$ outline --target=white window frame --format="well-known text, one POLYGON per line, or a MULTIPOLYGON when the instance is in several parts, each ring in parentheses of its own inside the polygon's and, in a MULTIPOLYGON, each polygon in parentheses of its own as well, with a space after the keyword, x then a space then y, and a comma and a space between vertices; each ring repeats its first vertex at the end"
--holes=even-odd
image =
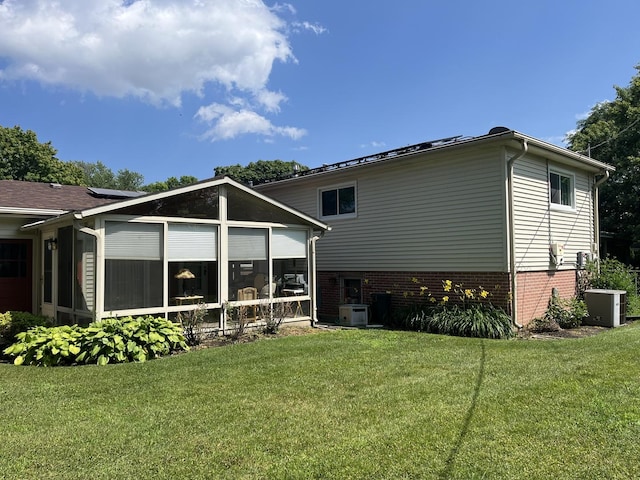
POLYGON ((356 182, 351 182, 349 183, 339 184, 324 188, 319 188, 317 197, 318 199, 318 218, 325 219, 341 219, 356 218, 358 210, 358 191, 356 182), (323 208, 322 196, 324 192, 335 191, 346 188, 353 188, 354 192, 354 212, 344 213, 343 214, 339 213, 339 197, 338 200, 338 212, 333 215, 324 215, 323 208))
MULTIPOLYGON (((555 210, 574 211, 575 209, 576 196, 575 189, 575 175, 572 173, 558 169, 553 168, 548 171, 548 186, 549 203, 550 207, 555 210), (553 175, 557 175, 561 181, 563 177, 569 179, 570 185, 570 193, 569 204, 560 203, 554 202, 552 197, 551 176, 553 175)), ((559 201, 562 202, 562 197, 559 201)))

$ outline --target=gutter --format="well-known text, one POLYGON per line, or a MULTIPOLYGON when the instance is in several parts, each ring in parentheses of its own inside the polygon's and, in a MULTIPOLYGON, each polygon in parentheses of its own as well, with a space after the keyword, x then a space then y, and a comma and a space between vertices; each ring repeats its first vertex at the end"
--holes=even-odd
POLYGON ((513 183, 513 167, 515 162, 526 154, 528 150, 528 140, 521 137, 522 147, 521 151, 509 159, 507 163, 508 202, 509 212, 508 218, 509 238, 509 243, 508 247, 509 255, 509 267, 511 275, 511 292, 512 320, 515 326, 519 329, 524 326, 518 323, 517 318, 517 283, 515 250, 514 211, 513 198, 514 200, 513 183))

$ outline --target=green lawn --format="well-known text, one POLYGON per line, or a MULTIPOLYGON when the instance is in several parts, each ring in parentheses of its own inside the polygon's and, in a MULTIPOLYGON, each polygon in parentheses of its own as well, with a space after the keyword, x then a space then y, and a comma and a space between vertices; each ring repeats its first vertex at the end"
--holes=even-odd
POLYGON ((202 350, 140 364, 48 368, 0 366, 0 476, 4 479, 254 478, 275 479, 478 478, 621 479, 640 478, 640 324, 629 325, 590 338, 567 340, 488 340, 457 338, 409 332, 343 330, 202 350))

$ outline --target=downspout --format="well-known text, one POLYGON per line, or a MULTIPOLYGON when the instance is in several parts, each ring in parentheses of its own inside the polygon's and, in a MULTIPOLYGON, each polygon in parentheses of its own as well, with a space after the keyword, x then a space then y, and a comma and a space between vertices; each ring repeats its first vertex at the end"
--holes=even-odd
POLYGON ((609 179, 610 175, 609 170, 604 170, 603 177, 596 181, 593 186, 594 215, 594 243, 595 249, 594 253, 596 257, 597 261, 597 267, 599 272, 600 246, 600 237, 599 214, 599 187, 605 182, 609 179))
POLYGON ((317 294, 318 290, 316 282, 317 282, 316 267, 316 241, 323 237, 325 232, 323 230, 319 235, 315 235, 311 237, 311 283, 313 290, 313 292, 311 296, 312 300, 311 311, 311 326, 314 327, 316 326, 318 321, 317 312, 317 294))
POLYGON ((508 220, 509 234, 509 252, 511 280, 511 294, 512 320, 515 326, 520 329, 524 326, 517 322, 517 284, 515 247, 514 210, 513 170, 515 161, 524 156, 528 150, 528 145, 527 140, 522 138, 522 150, 509 159, 507 163, 508 200, 509 212, 508 220))

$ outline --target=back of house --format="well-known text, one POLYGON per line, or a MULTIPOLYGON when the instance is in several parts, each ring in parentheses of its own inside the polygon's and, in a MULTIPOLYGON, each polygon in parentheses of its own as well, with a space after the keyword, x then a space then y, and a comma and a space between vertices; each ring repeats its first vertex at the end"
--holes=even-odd
POLYGON ((373 305, 369 322, 386 323, 393 311, 417 302, 457 301, 445 285, 458 285, 458 291, 473 290, 486 293, 486 300, 507 310, 516 323, 523 324, 544 313, 553 287, 566 297, 574 296, 585 258, 598 256, 597 188, 613 168, 606 164, 506 128, 496 128, 486 135, 475 137, 452 137, 423 143, 296 173, 290 177, 257 185, 255 189, 330 224, 333 229, 317 244, 318 306, 321 317, 335 320, 346 305, 373 305))

